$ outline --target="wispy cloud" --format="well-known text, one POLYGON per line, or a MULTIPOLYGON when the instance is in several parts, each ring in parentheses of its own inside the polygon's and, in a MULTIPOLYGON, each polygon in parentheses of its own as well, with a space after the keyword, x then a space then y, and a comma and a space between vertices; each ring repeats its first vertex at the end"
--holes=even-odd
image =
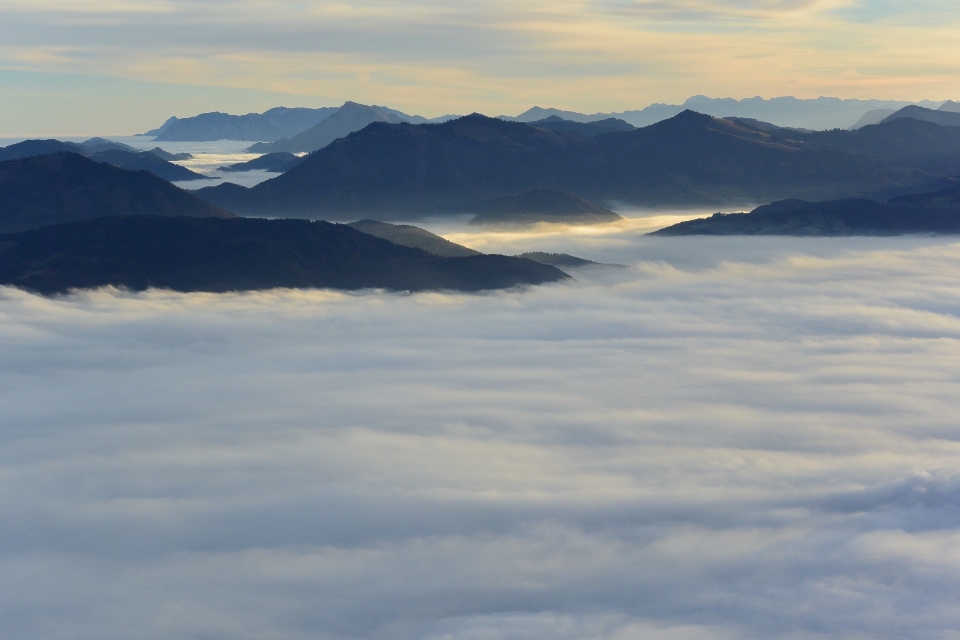
POLYGON ((955 38, 958 17, 936 1, 921 4, 858 2, 843 0, 685 0, 664 3, 660 0, 508 3, 500 1, 440 3, 423 1, 303 2, 160 0, 153 2, 49 2, 0 2, 0 68, 102 75, 143 81, 278 91, 294 95, 384 103, 429 115, 458 111, 515 112, 538 102, 596 112, 638 108, 655 101, 681 101, 696 92, 728 97, 839 94, 846 97, 938 98, 960 90, 955 38))

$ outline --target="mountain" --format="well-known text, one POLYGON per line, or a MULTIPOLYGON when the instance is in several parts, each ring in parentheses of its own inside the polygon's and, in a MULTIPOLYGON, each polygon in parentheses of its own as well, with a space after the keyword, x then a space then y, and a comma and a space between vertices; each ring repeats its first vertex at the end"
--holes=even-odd
POLYGON ((176 154, 168 152, 159 147, 155 147, 148 151, 164 160, 172 162, 173 161, 180 161, 192 159, 193 155, 189 153, 178 153, 176 154))
POLYGON ((48 294, 110 285, 137 290, 153 287, 184 291, 212 291, 263 290, 277 287, 354 289, 375 288, 402 290, 446 289, 475 291, 566 280, 568 276, 557 268, 521 258, 492 255, 442 258, 418 249, 403 247, 340 224, 294 220, 183 218, 138 216, 100 218, 0 236, 0 283, 48 294))
POLYGON ((518 257, 533 260, 543 264, 547 264, 561 268, 573 268, 591 265, 601 264, 599 263, 563 253, 527 252, 516 256, 518 257))
POLYGON ((613 222, 622 219, 618 214, 577 196, 562 191, 543 189, 532 189, 482 203, 478 208, 480 212, 470 220, 469 225, 505 226, 527 225, 543 222, 571 224, 599 224, 613 222))
POLYGON ((949 187, 930 192, 925 192, 916 194, 912 194, 891 198, 887 202, 891 204, 900 204, 933 208, 943 208, 960 210, 960 185, 955 184, 949 187))
POLYGON ((433 214, 479 212, 479 203, 531 189, 561 190, 595 202, 617 201, 638 206, 739 206, 788 198, 815 200, 848 197, 885 197, 940 184, 946 177, 960 174, 960 129, 909 119, 901 119, 852 131, 805 132, 761 123, 736 122, 688 112, 648 127, 587 138, 569 131, 550 131, 525 124, 474 115, 435 125, 374 123, 307 156, 292 170, 249 189, 227 184, 198 190, 196 194, 217 205, 245 215, 339 219, 395 220, 433 214))
POLYGON ((244 115, 234 115, 218 112, 210 112, 187 118, 171 117, 159 128, 140 135, 153 136, 156 141, 195 141, 234 140, 264 140, 269 141, 292 136, 309 128, 336 111, 336 107, 325 107, 316 109, 276 107, 263 113, 252 113, 244 115))
POLYGON ((51 139, 45 140, 28 140, 0 148, 0 162, 17 159, 43 155, 68 152, 86 155, 89 153, 86 148, 79 144, 51 139))
POLYGON ((371 220, 362 220, 348 223, 348 226, 363 232, 392 242, 402 246, 418 248, 435 255, 447 257, 460 257, 474 255, 480 255, 480 252, 452 242, 421 228, 415 226, 402 224, 392 224, 371 220))
POLYGON ((285 217, 319 217, 344 220, 368 217, 381 220, 409 219, 411 215, 466 210, 474 203, 531 188, 556 188, 571 182, 581 184, 603 166, 604 148, 594 141, 566 131, 549 131, 529 125, 474 115, 440 124, 422 125, 374 123, 307 156, 300 164, 285 173, 247 190, 212 188, 198 190, 197 195, 222 206, 227 200, 243 214, 285 217), (590 167, 595 158, 599 167, 590 167))
POLYGON ((128 151, 122 148, 134 149, 122 144, 95 138, 82 144, 52 140, 29 140, 14 144, 0 149, 0 162, 10 160, 59 153, 74 153, 132 171, 146 170, 168 181, 183 181, 209 178, 200 174, 166 161, 152 152, 128 151))
POLYGON ((855 130, 868 125, 878 124, 893 114, 898 110, 890 108, 885 109, 877 109, 869 111, 865 114, 853 125, 848 129, 855 130))
POLYGON ((937 109, 940 111, 945 111, 957 113, 960 113, 960 102, 949 100, 944 103, 937 109))
POLYGON ((118 150, 136 153, 140 150, 125 144, 109 140, 99 137, 94 137, 79 144, 90 153, 97 153, 112 150, 118 150))
POLYGON ((269 172, 282 173, 293 167, 301 161, 301 158, 291 153, 283 152, 276 152, 265 154, 252 160, 240 163, 220 167, 216 170, 223 172, 244 172, 254 170, 264 170, 269 172))
POLYGON ((555 115, 541 120, 531 122, 527 124, 554 131, 570 131, 591 138, 604 133, 619 131, 628 131, 636 128, 625 121, 613 118, 595 121, 587 123, 565 120, 555 115))
POLYGON ((947 110, 934 110, 914 105, 910 105, 894 113, 883 120, 883 122, 888 122, 896 119, 907 118, 929 122, 945 126, 955 127, 960 126, 960 113, 947 110))
MULTIPOLYGON (((720 118, 735 117, 750 118, 785 127, 821 130, 850 127, 871 110, 882 109, 898 110, 912 103, 905 101, 843 99, 825 97, 810 99, 800 99, 790 96, 767 99, 756 97, 739 100, 728 98, 714 98, 698 95, 690 98, 681 104, 653 104, 643 109, 609 113, 582 114, 575 112, 535 107, 513 118, 506 116, 500 117, 523 122, 531 122, 555 115, 566 120, 582 122, 590 122, 611 118, 621 119, 636 127, 645 127, 676 116, 687 109, 720 118)), ((935 107, 937 102, 921 101, 920 106, 935 107)))
POLYGON ((960 187, 955 186, 950 189, 908 198, 898 198, 883 202, 861 199, 810 202, 799 200, 786 200, 759 207, 749 213, 729 214, 718 213, 708 218, 687 221, 656 231, 652 235, 668 236, 691 235, 777 235, 808 236, 899 235, 921 233, 960 234, 960 187))
POLYGON ((130 152, 117 149, 112 149, 89 155, 91 159, 101 162, 105 162, 114 166, 130 171, 148 171, 159 177, 172 182, 177 181, 206 180, 211 178, 165 160, 150 151, 138 152, 130 152))
POLYGON ((228 212, 213 206, 145 171, 127 171, 71 153, 60 153, 0 162, 0 232, 12 232, 72 221, 104 216, 137 215, 234 217, 228 212))
POLYGON ((364 127, 373 122, 386 122, 395 123, 406 122, 410 119, 384 107, 362 105, 354 102, 347 102, 334 113, 316 125, 290 138, 270 143, 257 143, 247 150, 254 153, 264 153, 287 152, 291 153, 310 152, 324 147, 332 142, 364 127))

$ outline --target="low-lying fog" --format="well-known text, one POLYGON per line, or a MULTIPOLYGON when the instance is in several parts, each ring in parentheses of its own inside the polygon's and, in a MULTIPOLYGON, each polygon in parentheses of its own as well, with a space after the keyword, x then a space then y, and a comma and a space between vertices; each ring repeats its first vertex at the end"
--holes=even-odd
POLYGON ((436 221, 425 225, 480 250, 563 251, 628 267, 582 269, 573 283, 478 295, 274 291, 233 295, 97 292, 47 299, 0 288, 0 592, 5 637, 95 640, 194 638, 272 639, 583 639, 956 638, 960 622, 960 248, 955 239, 647 238, 628 220, 622 230, 496 234, 436 221))

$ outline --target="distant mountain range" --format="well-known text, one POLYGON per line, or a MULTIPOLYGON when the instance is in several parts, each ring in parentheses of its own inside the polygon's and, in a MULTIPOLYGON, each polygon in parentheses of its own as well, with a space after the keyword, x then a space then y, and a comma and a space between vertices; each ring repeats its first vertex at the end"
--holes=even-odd
MULTIPOLYGON (((222 139, 273 142, 278 144, 255 146, 254 152, 311 152, 372 122, 442 123, 460 116, 448 115, 430 119, 406 114, 383 106, 367 106, 348 101, 341 107, 325 107, 317 109, 278 107, 259 114, 234 115, 217 112, 206 113, 187 118, 170 117, 162 126, 140 135, 153 136, 159 141, 209 141, 222 139), (335 126, 328 126, 303 137, 298 136, 343 110, 335 126)), ((767 99, 756 97, 739 100, 696 95, 679 104, 652 104, 642 109, 617 112, 587 114, 551 108, 534 107, 517 116, 498 116, 502 119, 530 123, 538 121, 548 127, 547 118, 556 117, 571 122, 609 125, 603 121, 618 120, 636 127, 644 127, 675 116, 688 109, 717 117, 735 117, 750 118, 786 127, 820 130, 855 127, 879 122, 885 116, 913 103, 906 101, 843 99, 833 98, 800 99, 789 96, 767 99), (887 111, 882 117, 866 114, 878 111, 887 111)), ((915 104, 927 108, 937 108, 941 103, 925 100, 915 104)), ((946 110, 954 103, 946 101, 946 110)))
MULTIPOLYGON (((267 143, 257 143, 246 150, 253 153, 267 153, 286 152, 290 153, 311 152, 322 148, 336 140, 361 129, 374 122, 425 124, 433 121, 417 116, 410 116, 384 107, 364 105, 352 102, 347 102, 336 111, 315 125, 289 138, 267 143)), ((446 121, 451 117, 441 117, 434 121, 446 121)))
POLYGON ((74 153, 121 168, 133 171, 144 170, 168 181, 185 181, 210 179, 208 177, 172 163, 170 159, 189 159, 189 154, 176 155, 168 153, 158 147, 151 151, 141 152, 127 145, 97 138, 81 143, 64 142, 57 140, 29 140, 0 148, 0 162, 55 153, 74 153))
MULTIPOLYGON (((673 117, 686 110, 690 110, 720 118, 732 117, 751 118, 784 127, 801 128, 813 130, 846 129, 858 122, 867 112, 879 109, 891 109, 895 111, 914 103, 906 101, 844 99, 826 97, 811 99, 800 99, 789 96, 766 99, 758 97, 737 100, 729 98, 714 98, 698 95, 690 98, 681 104, 653 104, 643 109, 619 112, 586 114, 549 108, 534 107, 517 116, 499 116, 504 119, 526 122, 538 121, 551 116, 557 116, 566 120, 582 122, 591 122, 613 118, 622 120, 636 127, 644 127, 673 117)), ((929 108, 935 108, 942 103, 922 100, 918 105, 929 108)))
POLYGON ((188 118, 171 117, 161 127, 139 135, 154 136, 155 141, 211 141, 224 139, 231 140, 259 140, 270 141, 294 135, 314 125, 337 111, 337 107, 325 107, 316 109, 276 107, 260 114, 233 115, 217 112, 204 113, 188 118))
POLYGON ((228 218, 234 215, 210 204, 148 172, 125 170, 72 153, 55 153, 0 162, 0 232, 13 232, 67 222, 114 215, 144 215, 214 217, 228 218))
POLYGON ((693 235, 780 235, 803 236, 897 235, 921 233, 960 234, 960 185, 955 185, 944 189, 894 198, 884 202, 862 199, 854 199, 813 202, 798 200, 783 200, 759 207, 749 213, 731 214, 716 213, 711 217, 683 222, 657 231, 653 235, 670 236, 693 235))
POLYGON ((414 291, 432 289, 475 291, 559 281, 568 277, 562 270, 533 260, 495 255, 474 255, 463 257, 441 257, 419 249, 401 246, 343 225, 297 220, 231 219, 144 216, 104 217, 0 236, 0 283, 46 294, 111 285, 137 290, 153 287, 184 291, 206 291, 217 292, 266 289, 278 287, 355 289, 372 288, 414 291))
POLYGON ((233 115, 219 112, 209 112, 186 118, 171 117, 161 127, 138 135, 153 136, 156 141, 205 141, 226 140, 259 141, 266 143, 283 141, 274 146, 258 146, 253 152, 266 153, 276 151, 300 152, 318 149, 333 140, 361 128, 374 121, 405 122, 416 124, 445 121, 457 116, 444 116, 433 119, 409 115, 386 107, 368 106, 349 101, 340 107, 326 107, 314 109, 277 107, 260 114, 233 115), (299 136, 332 116, 336 116, 331 125, 303 137, 299 136), (335 138, 328 137, 335 132, 335 138))
POLYGON ((619 202, 641 206, 703 206, 740 205, 789 198, 883 197, 936 185, 960 173, 960 127, 947 127, 911 118, 900 118, 854 131, 839 130, 812 132, 782 128, 750 119, 720 119, 688 111, 645 128, 605 133, 589 137, 563 129, 549 130, 537 126, 474 115, 430 126, 376 122, 307 156, 288 172, 249 189, 230 184, 199 189, 196 195, 241 215, 320 218, 342 220, 364 217, 387 220, 454 212, 480 212, 483 202, 533 189, 561 190, 594 202, 619 202))

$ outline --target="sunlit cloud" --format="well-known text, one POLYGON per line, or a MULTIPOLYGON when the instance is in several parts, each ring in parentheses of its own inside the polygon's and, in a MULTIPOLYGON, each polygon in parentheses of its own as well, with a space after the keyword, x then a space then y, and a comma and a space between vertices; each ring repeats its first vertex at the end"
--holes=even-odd
POLYGON ((592 112, 642 108, 652 102, 678 102, 695 93, 736 97, 783 95, 944 99, 959 91, 960 57, 955 46, 958 16, 942 3, 858 2, 851 0, 688 0, 667 3, 655 0, 547 3, 384 1, 353 2, 173 1, 162 2, 0 2, 0 68, 108 76, 141 81, 273 91, 296 96, 314 96, 332 104, 347 99, 384 104, 431 116, 452 112, 515 113, 537 103, 592 112))

